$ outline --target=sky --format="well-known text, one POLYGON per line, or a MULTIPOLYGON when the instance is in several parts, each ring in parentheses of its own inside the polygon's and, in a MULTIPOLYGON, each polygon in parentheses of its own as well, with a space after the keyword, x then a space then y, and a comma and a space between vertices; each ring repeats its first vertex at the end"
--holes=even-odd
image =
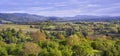
POLYGON ((27 13, 40 15, 47 16, 58 16, 62 17, 67 16, 84 15, 98 15, 96 16, 103 15, 118 16, 120 16, 120 0, 0 0, 0 13, 27 13))

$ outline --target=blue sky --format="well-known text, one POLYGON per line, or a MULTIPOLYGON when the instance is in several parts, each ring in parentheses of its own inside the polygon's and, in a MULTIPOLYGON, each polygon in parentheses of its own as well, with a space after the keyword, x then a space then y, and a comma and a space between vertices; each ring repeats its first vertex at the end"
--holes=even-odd
POLYGON ((68 16, 83 15, 106 15, 119 16, 120 14, 120 0, 0 0, 0 13, 27 13, 40 15, 49 16, 68 16))

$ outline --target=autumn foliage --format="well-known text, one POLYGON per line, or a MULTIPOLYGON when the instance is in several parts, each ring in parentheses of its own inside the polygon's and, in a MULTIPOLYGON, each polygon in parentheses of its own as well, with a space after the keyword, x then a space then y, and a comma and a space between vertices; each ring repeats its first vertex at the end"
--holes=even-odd
POLYGON ((28 42, 24 44, 24 49, 23 47, 24 53, 24 55, 27 56, 34 55, 32 56, 37 56, 40 51, 40 47, 36 44, 31 42, 28 42))
POLYGON ((44 35, 42 32, 38 31, 31 33, 31 37, 33 40, 34 41, 45 41, 46 39, 45 33, 44 35))

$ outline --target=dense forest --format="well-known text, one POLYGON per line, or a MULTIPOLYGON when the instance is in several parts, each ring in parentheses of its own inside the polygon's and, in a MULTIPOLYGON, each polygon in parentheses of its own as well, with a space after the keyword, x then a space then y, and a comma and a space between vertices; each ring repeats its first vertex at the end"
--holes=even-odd
POLYGON ((34 32, 29 31, 25 32, 25 31, 21 29, 17 30, 13 28, 9 28, 3 29, 0 31, 0 56, 120 56, 120 22, 118 21, 114 22, 42 22, 30 23, 26 23, 27 26, 28 24, 30 28, 39 29, 38 31, 34 31, 34 32))

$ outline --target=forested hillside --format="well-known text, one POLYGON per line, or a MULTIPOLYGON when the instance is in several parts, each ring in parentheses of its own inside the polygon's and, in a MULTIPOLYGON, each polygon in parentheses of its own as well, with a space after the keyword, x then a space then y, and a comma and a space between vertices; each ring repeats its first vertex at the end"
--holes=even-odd
POLYGON ((65 21, 70 22, 82 21, 87 22, 108 22, 120 20, 120 16, 99 16, 85 15, 79 15, 72 17, 58 17, 52 16, 50 17, 37 15, 24 13, 0 13, 0 23, 19 23, 30 22, 34 22, 47 21, 58 21, 67 22, 65 21))

